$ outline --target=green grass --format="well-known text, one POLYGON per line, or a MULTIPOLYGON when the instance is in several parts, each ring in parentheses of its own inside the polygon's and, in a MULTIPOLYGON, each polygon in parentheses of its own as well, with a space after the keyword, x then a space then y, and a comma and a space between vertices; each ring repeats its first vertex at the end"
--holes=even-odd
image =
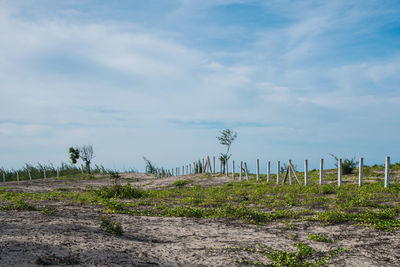
MULTIPOLYGON (((250 181, 235 181, 222 185, 207 187, 197 185, 189 187, 185 186, 195 180, 180 180, 172 183, 173 187, 167 187, 160 189, 144 190, 134 187, 129 184, 121 185, 115 180, 113 185, 96 188, 88 187, 83 191, 58 188, 52 192, 40 193, 11 192, 12 188, 0 188, 0 209, 29 210, 35 208, 29 203, 47 201, 54 201, 101 206, 105 213, 121 213, 146 216, 166 216, 208 218, 223 218, 240 220, 247 223, 262 224, 280 220, 303 220, 316 221, 326 224, 332 224, 351 223, 387 231, 394 231, 400 228, 400 185, 394 181, 389 188, 384 188, 382 182, 373 182, 365 183, 360 189, 356 183, 345 183, 339 188, 336 183, 318 185, 318 171, 310 171, 310 186, 295 185, 277 185, 273 182, 265 183, 266 176, 261 176, 261 181, 257 182, 253 175, 250 181)), ((335 170, 328 170, 325 177, 335 176, 335 170)))
POLYGON ((110 217, 106 216, 101 216, 100 219, 101 223, 100 224, 100 229, 107 233, 112 234, 117 236, 121 236, 123 233, 123 231, 122 226, 120 222, 113 221, 110 217))
POLYGON ((297 252, 292 252, 284 250, 276 249, 272 247, 264 245, 260 245, 256 248, 238 247, 229 248, 232 250, 239 250, 246 251, 252 253, 260 253, 264 255, 266 259, 267 259, 273 263, 267 263, 259 261, 252 261, 245 259, 236 259, 235 261, 238 263, 250 265, 277 266, 308 266, 306 267, 315 266, 322 266, 328 263, 330 259, 340 253, 348 252, 348 248, 333 248, 327 251, 318 251, 308 245, 301 242, 297 242, 292 245, 297 249, 297 252))

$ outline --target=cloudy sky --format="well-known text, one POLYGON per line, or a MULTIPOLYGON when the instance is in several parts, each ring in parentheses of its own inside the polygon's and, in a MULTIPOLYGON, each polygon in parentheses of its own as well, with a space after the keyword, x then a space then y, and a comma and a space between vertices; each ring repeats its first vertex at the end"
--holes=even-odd
POLYGON ((225 150, 215 138, 220 130, 232 127, 239 135, 232 147, 233 159, 248 161, 251 167, 256 158, 274 161, 291 159, 300 167, 305 158, 316 168, 321 156, 333 167, 332 153, 340 157, 364 157, 366 164, 383 163, 385 155, 390 155, 393 163, 400 160, 400 1, 329 1, 175 0, 119 0, 0 0, 0 166, 11 168, 19 167, 26 163, 68 162, 68 146, 93 143, 96 158, 93 162, 107 167, 144 169, 143 155, 160 166, 171 168, 188 163, 205 155, 217 155, 225 150))

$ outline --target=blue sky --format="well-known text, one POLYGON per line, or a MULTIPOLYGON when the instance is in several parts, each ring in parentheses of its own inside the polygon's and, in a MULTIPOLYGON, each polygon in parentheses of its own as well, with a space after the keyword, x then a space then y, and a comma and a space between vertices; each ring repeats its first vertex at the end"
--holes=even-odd
POLYGON ((113 168, 144 168, 143 155, 160 166, 171 168, 186 164, 205 155, 217 155, 225 150, 215 139, 221 129, 233 128, 239 135, 232 147, 233 159, 248 161, 252 167, 256 158, 274 161, 292 159, 299 167, 306 158, 315 169, 323 156, 330 167, 334 165, 329 153, 342 157, 364 157, 366 164, 383 163, 385 155, 390 155, 393 162, 400 161, 399 133, 400 129, 400 3, 396 1, 283 1, 199 0, 144 1, 54 0, 0 0, 0 166, 15 168, 26 163, 68 162, 67 148, 72 145, 93 144, 96 157, 94 162, 113 168))

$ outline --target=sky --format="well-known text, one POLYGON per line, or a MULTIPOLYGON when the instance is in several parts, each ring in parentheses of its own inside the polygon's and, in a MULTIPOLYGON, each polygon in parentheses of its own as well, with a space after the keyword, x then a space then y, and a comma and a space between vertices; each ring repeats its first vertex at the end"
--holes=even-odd
POLYGON ((287 162, 290 158, 301 170, 303 160, 308 159, 311 168, 318 168, 319 158, 324 158, 328 168, 335 163, 329 153, 343 158, 364 157, 365 164, 383 164, 386 156, 390 156, 392 162, 400 161, 400 1, 388 1, 344 1, 168 0, 0 0, 0 167, 17 168, 26 164, 69 162, 68 147, 93 144, 95 155, 93 162, 111 168, 144 170, 143 155, 159 167, 172 168, 188 164, 207 155, 217 156, 226 149, 216 139, 222 129, 231 128, 239 135, 231 146, 232 160, 247 161, 250 169, 254 169, 255 160, 287 162))

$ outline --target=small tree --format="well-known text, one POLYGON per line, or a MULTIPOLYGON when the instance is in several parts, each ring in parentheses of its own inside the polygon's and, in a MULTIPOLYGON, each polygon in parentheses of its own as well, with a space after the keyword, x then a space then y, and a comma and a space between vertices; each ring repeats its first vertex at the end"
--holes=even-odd
POLYGON ((93 147, 92 145, 84 145, 80 148, 79 149, 79 153, 80 157, 84 162, 86 166, 86 171, 87 169, 88 174, 92 174, 91 173, 90 165, 93 158, 94 158, 93 147))
POLYGON ((79 159, 79 148, 70 147, 69 150, 70 158, 73 164, 76 164, 78 159, 79 159))
POLYGON ((217 138, 222 145, 226 146, 226 153, 221 153, 219 158, 222 162, 223 169, 225 169, 225 162, 228 161, 231 156, 231 154, 229 154, 229 152, 231 145, 236 138, 238 134, 231 129, 225 129, 221 131, 220 132, 221 136, 217 136, 217 138))
POLYGON ((90 165, 93 158, 94 158, 93 147, 92 145, 83 145, 82 147, 78 147, 74 148, 75 147, 70 147, 69 150, 70 158, 73 164, 76 164, 79 158, 85 163, 88 174, 92 174, 91 173, 90 165))

